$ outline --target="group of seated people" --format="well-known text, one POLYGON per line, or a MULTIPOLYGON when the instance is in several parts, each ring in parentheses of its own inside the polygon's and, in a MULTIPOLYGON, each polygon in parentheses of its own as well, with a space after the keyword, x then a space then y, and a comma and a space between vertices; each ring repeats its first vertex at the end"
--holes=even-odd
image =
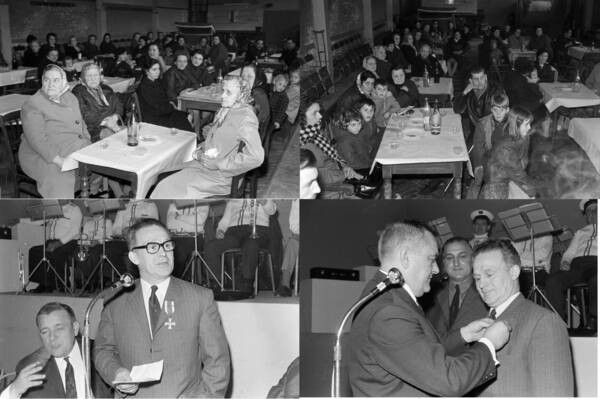
MULTIPOLYGON (((218 204, 213 211, 208 204, 178 208, 176 202, 169 203, 165 224, 171 234, 174 245, 174 276, 192 281, 214 289, 216 291, 235 289, 252 296, 256 270, 259 265, 259 250, 266 250, 270 252, 275 274, 280 276, 277 286, 277 295, 291 296, 291 278, 294 272, 299 249, 299 200, 291 201, 289 221, 290 237, 283 246, 283 239, 277 216, 277 204, 272 200, 229 200, 224 208, 218 204), (221 258, 223 251, 240 247, 238 270, 232 274, 229 268, 230 260, 226 261, 226 270, 221 271, 221 258), (194 236, 197 232, 197 244, 202 259, 195 259, 195 264, 191 264, 194 248, 194 236), (221 281, 222 274, 237 281, 221 281), (220 220, 216 221, 217 215, 221 215, 220 220)), ((29 290, 36 292, 52 292, 58 289, 65 289, 59 283, 66 266, 73 264, 74 280, 83 282, 76 284, 76 289, 94 293, 103 281, 105 285, 127 271, 136 277, 138 271, 130 261, 125 240, 128 229, 136 220, 147 218, 159 220, 159 210, 156 203, 148 200, 131 200, 111 218, 107 216, 106 221, 102 213, 85 216, 77 202, 69 202, 62 205, 63 217, 49 219, 46 228, 45 254, 57 274, 44 264, 40 264, 44 251, 43 245, 31 247, 29 254, 29 290), (107 258, 99 268, 103 249, 107 258)))
MULTIPOLYGON (((444 35, 436 26, 437 37, 446 39, 430 40, 432 28, 427 23, 418 52, 412 34, 421 32, 405 29, 403 42, 399 33, 394 33, 389 44, 373 46, 373 54, 364 58, 363 67, 347 90, 343 92, 332 107, 326 111, 318 101, 303 104, 299 129, 302 147, 312 152, 317 166, 321 198, 341 198, 355 195, 356 186, 348 185, 349 181, 379 180, 378 169, 373 163, 387 124, 391 116, 408 107, 420 107, 425 105, 425 99, 412 78, 422 78, 427 70, 430 79, 435 75, 450 75, 465 62, 464 53, 469 49, 468 44, 461 36, 465 31, 456 29, 444 35), (432 43, 445 43, 444 64, 432 51, 432 43)), ((544 137, 550 137, 550 119, 538 83, 554 82, 558 73, 548 60, 553 54, 540 27, 528 45, 537 52, 537 62, 520 62, 501 76, 494 73, 495 64, 487 62, 488 68, 481 65, 472 66, 466 73, 467 79, 464 90, 455 94, 452 102, 453 110, 463 117, 463 131, 474 169, 475 179, 468 194, 470 198, 507 198, 514 195, 536 196, 539 192, 536 182, 526 174, 530 155, 530 136, 536 131, 544 137), (509 190, 509 181, 515 182, 519 189, 509 190)), ((512 34, 508 26, 503 33, 498 29, 486 30, 482 47, 484 52, 490 38, 504 35, 508 39, 521 35, 519 30, 512 34)), ((585 85, 600 94, 600 63, 585 78, 585 85)))
MULTIPOLYGON (((118 61, 112 70, 119 77, 133 77, 132 67, 141 67, 142 75, 126 93, 116 93, 103 82, 103 76, 112 71, 105 71, 99 62, 87 62, 82 66, 79 83, 70 90, 68 68, 61 67, 54 62, 40 64, 42 88, 22 106, 23 136, 18 156, 22 170, 36 181, 38 191, 42 197, 59 198, 72 198, 79 184, 75 171, 61 171, 65 159, 70 154, 123 128, 123 121, 131 112, 131 89, 136 91, 143 122, 188 131, 192 130, 193 111, 188 112, 178 109, 179 93, 224 81, 217 87, 222 93, 222 106, 216 114, 202 112, 203 133, 198 139, 200 144, 195 153, 195 160, 186 164, 181 172, 170 176, 155 188, 153 198, 204 197, 218 195, 228 195, 231 191, 231 179, 261 165, 265 157, 262 143, 265 135, 272 130, 286 139, 295 121, 300 103, 299 70, 274 75, 272 84, 267 83, 266 75, 253 62, 242 67, 240 76, 227 75, 223 78, 221 69, 215 69, 215 59, 206 64, 211 55, 198 47, 188 54, 187 48, 177 48, 173 66, 169 66, 163 55, 164 48, 174 47, 151 42, 143 47, 144 55, 137 58, 137 63, 130 65, 130 49, 117 49, 118 61), (208 149, 216 149, 218 156, 209 158, 201 156, 208 149)), ((45 52, 55 59, 59 54, 55 34, 49 34, 45 52)), ((116 197, 127 195, 128 186, 116 181, 109 181, 110 187, 116 197)), ((213 50, 219 43, 219 38, 215 36, 213 50)), ((104 43, 110 43, 110 35, 106 34, 104 43)), ((185 45, 180 36, 179 46, 185 45)))

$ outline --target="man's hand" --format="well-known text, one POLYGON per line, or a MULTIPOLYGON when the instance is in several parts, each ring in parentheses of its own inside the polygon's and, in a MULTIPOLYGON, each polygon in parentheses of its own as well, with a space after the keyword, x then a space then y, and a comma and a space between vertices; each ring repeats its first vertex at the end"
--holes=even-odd
POLYGON ((27 392, 30 388, 41 385, 46 376, 40 373, 42 367, 38 361, 25 367, 20 371, 15 380, 11 383, 9 395, 10 398, 19 398, 27 392))
POLYGON ((469 83, 465 89, 464 88, 463 95, 469 94, 468 93, 473 90, 473 86, 471 82, 469 82, 469 83))
POLYGON ((48 252, 52 252, 63 244, 61 242, 60 240, 48 240, 46 243, 46 249, 48 252))
POLYGON ((460 331, 461 336, 465 342, 470 343, 476 341, 481 338, 484 334, 487 328, 493 324, 493 320, 488 318, 483 318, 485 319, 476 320, 461 328, 460 331))
POLYGON ((569 271, 570 269, 570 263, 566 261, 562 261, 559 268, 562 271, 569 271))
POLYGON ((496 350, 501 349, 508 341, 510 334, 511 328, 506 322, 502 321, 496 321, 484 331, 483 337, 489 340, 494 346, 496 350))
MULTIPOLYGON (((119 391, 126 394, 132 394, 136 393, 139 388, 138 384, 118 384, 115 388, 119 391)), ((129 370, 123 368, 119 368, 116 373, 115 378, 116 381, 132 381, 129 370)))
POLYGON ((216 234, 216 238, 219 239, 223 239, 225 235, 225 231, 221 229, 217 229, 216 234))

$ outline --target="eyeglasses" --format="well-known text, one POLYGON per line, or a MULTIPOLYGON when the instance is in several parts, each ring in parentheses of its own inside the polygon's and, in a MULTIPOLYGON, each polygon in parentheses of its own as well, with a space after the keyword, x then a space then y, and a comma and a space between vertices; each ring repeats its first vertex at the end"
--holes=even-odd
POLYGON ((165 252, 170 252, 174 250, 175 246, 175 242, 172 240, 168 240, 162 243, 152 242, 148 242, 147 244, 139 246, 134 247, 130 248, 133 250, 136 249, 140 249, 144 248, 147 252, 149 254, 156 254, 162 246, 165 252))

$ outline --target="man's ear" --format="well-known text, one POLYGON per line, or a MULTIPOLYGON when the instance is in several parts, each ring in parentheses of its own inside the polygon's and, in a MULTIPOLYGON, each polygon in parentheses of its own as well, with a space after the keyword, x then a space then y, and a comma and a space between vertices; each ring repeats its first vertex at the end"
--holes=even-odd
POLYGON ((399 267, 403 270, 407 270, 410 264, 409 256, 410 256, 408 248, 406 245, 402 245, 397 251, 397 258, 399 262, 399 267))
POLYGON ((131 262, 136 265, 139 265, 139 259, 137 253, 133 251, 129 251, 128 253, 128 257, 131 262))
POLYGON ((76 320, 74 321, 73 321, 72 325, 75 337, 76 336, 80 333, 80 325, 78 321, 76 320))
POLYGON ((516 265, 511 266, 510 271, 511 278, 514 280, 518 279, 520 272, 521 271, 520 266, 515 264, 516 265))

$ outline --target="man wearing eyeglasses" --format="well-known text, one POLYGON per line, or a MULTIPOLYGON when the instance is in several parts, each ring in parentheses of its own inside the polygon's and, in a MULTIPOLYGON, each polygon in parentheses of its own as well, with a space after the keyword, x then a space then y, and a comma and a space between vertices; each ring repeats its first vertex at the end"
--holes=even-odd
POLYGON ((464 237, 453 237, 443 245, 441 259, 444 271, 448 278, 434 295, 431 307, 426 308, 426 315, 442 338, 449 355, 458 355, 467 348, 463 342, 451 342, 446 337, 457 337, 452 332, 459 329, 476 320, 487 317, 487 308, 477 292, 473 283, 472 266, 472 248, 464 237))
POLYGON ((230 378, 230 358, 227 341, 216 305, 211 291, 171 276, 174 265, 174 244, 165 226, 155 219, 140 219, 129 228, 128 235, 129 259, 138 267, 140 275, 133 290, 125 292, 105 306, 98 329, 94 354, 95 365, 103 379, 112 385, 122 394, 132 397, 164 398, 169 397, 224 397, 230 378), (132 381, 130 373, 133 366, 155 362, 164 361, 161 379, 155 382, 139 383, 132 381))

